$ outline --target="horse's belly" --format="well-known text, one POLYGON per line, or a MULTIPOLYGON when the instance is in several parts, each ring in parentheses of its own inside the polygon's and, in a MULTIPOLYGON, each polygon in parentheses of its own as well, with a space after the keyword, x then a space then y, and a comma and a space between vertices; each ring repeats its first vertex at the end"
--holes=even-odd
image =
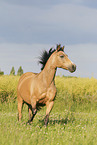
POLYGON ((48 100, 46 96, 46 93, 44 93, 38 97, 37 100, 38 104, 46 104, 47 100, 48 100))
POLYGON ((39 100, 38 102, 41 103, 46 104, 46 103, 48 99, 46 97, 44 98, 39 100))

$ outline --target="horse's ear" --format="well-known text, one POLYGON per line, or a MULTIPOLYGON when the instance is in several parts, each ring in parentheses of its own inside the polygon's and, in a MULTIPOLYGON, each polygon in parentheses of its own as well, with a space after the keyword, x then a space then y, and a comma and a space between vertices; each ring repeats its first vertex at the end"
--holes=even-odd
POLYGON ((61 44, 57 45, 57 51, 61 50, 60 49, 60 46, 62 45, 59 45, 61 44))

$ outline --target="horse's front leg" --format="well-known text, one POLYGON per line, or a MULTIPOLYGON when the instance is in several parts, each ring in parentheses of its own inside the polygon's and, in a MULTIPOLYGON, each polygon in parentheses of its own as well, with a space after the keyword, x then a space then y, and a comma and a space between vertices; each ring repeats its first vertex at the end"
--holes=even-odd
MULTIPOLYGON (((37 112, 36 105, 36 101, 34 100, 32 100, 31 104, 32 108, 30 108, 30 112, 32 109, 32 118, 30 115, 28 123, 32 122, 37 112)), ((29 114, 30 114, 30 113, 29 112, 29 114)))
POLYGON ((49 103, 49 100, 46 104, 47 107, 46 114, 44 121, 46 127, 48 125, 49 117, 49 115, 51 111, 54 104, 54 101, 50 101, 49 103))

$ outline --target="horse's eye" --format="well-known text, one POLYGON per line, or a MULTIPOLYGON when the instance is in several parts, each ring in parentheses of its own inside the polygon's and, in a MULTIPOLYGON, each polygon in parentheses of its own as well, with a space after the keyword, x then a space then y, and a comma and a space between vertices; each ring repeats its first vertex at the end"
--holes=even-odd
POLYGON ((60 58, 64 58, 64 55, 60 55, 60 58))

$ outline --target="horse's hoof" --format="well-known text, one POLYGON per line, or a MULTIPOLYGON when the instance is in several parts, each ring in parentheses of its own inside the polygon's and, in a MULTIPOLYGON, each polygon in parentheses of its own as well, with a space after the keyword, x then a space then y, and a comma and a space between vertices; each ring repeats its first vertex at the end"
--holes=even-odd
POLYGON ((27 125, 31 125, 31 123, 33 122, 29 121, 25 124, 27 125))

